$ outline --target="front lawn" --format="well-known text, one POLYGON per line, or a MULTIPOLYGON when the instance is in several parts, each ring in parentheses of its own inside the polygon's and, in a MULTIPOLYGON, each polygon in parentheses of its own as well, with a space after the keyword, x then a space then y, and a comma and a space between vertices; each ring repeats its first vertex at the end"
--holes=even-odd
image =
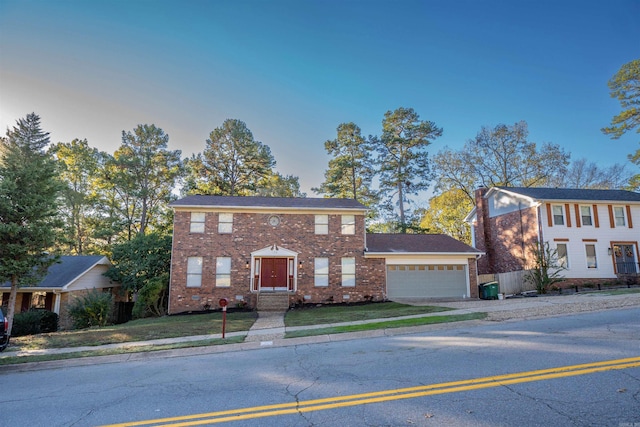
POLYGON ((345 322, 396 317, 439 312, 452 310, 451 308, 432 306, 414 306, 391 302, 384 302, 382 303, 376 303, 352 305, 333 305, 315 306, 293 309, 288 311, 285 317, 285 323, 286 327, 340 323, 345 322))
MULTIPOLYGON (((11 338, 11 346, 26 350, 31 349, 58 348, 86 346, 96 346, 105 344, 142 341, 166 338, 203 335, 218 334, 222 332, 222 312, 213 312, 211 313, 165 316, 158 318, 151 318, 134 320, 123 324, 110 326, 42 334, 11 338)), ((257 312, 227 312, 226 332, 248 331, 257 317, 257 312)))
POLYGON ((355 325, 347 325, 313 329, 306 329, 286 332, 285 338, 292 338, 332 334, 367 331, 372 330, 420 326, 425 325, 483 319, 486 318, 486 313, 469 313, 465 314, 442 316, 433 316, 385 321, 355 325))

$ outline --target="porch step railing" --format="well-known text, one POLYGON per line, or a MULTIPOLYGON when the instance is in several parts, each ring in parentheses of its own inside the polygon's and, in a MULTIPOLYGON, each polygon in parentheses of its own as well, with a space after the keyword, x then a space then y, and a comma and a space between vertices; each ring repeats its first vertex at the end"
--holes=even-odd
POLYGON ((273 293, 267 292, 259 292, 257 299, 257 311, 287 311, 289 307, 289 293, 281 293, 277 292, 273 293))

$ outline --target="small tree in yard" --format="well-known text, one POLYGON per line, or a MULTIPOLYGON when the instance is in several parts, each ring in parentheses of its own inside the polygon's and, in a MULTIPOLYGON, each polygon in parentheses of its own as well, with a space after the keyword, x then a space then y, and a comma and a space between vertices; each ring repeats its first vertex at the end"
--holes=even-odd
POLYGON ((95 326, 106 326, 109 322, 113 307, 113 295, 109 292, 102 292, 94 289, 85 295, 79 297, 72 301, 69 307, 69 314, 73 321, 74 327, 80 329, 95 326))
POLYGON ((537 242, 533 246, 531 251, 534 255, 534 265, 533 269, 529 270, 526 280, 530 283, 534 284, 538 293, 543 294, 553 285, 564 280, 564 276, 560 273, 567 268, 560 263, 556 249, 551 248, 548 242, 541 243, 537 242))
POLYGON ((32 112, 23 119, 19 119, 14 127, 6 132, 6 138, 0 138, 0 283, 8 281, 11 285, 7 314, 9 335, 12 328, 18 287, 37 283, 46 273, 49 266, 56 262, 56 258, 47 252, 59 241, 60 229, 62 225, 58 214, 59 196, 63 187, 57 176, 56 166, 52 157, 44 151, 49 142, 49 134, 40 128, 40 118, 32 112))
POLYGON ((135 236, 132 240, 113 246, 112 257, 113 267, 109 269, 105 275, 122 284, 123 289, 134 293, 134 317, 144 317, 148 315, 164 315, 166 312, 171 254, 171 236, 155 233, 145 235, 141 234, 135 236))

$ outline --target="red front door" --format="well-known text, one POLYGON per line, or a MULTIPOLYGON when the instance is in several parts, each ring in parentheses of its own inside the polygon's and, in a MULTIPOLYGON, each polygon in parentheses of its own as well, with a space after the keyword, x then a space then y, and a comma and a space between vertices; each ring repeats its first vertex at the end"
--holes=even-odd
POLYGON ((261 264, 260 281, 262 289, 267 288, 287 288, 287 258, 263 258, 261 264))

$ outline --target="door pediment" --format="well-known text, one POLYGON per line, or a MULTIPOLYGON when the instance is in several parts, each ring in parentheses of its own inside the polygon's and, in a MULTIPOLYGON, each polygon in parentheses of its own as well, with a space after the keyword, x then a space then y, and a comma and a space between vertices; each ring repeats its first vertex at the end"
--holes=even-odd
POLYGON ((253 257, 297 257, 298 253, 284 248, 279 247, 274 244, 274 245, 252 252, 251 255, 253 257))

